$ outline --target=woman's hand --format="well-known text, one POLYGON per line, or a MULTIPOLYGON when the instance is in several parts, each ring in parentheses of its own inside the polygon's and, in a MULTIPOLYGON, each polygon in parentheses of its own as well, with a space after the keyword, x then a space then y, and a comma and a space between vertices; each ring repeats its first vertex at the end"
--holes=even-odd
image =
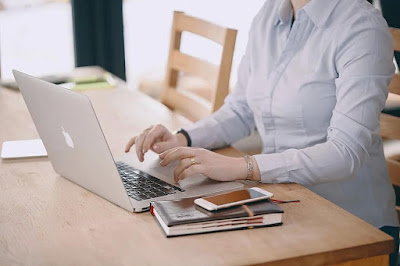
POLYGON ((126 154, 135 143, 136 147, 136 153, 138 157, 139 161, 144 162, 144 154, 150 149, 157 153, 165 152, 164 151, 181 146, 187 146, 187 142, 185 136, 182 134, 172 134, 164 125, 159 124, 155 126, 151 126, 143 131, 141 134, 130 139, 126 146, 125 150, 126 154))
POLYGON ((229 181, 241 179, 244 180, 247 176, 247 162, 243 157, 237 158, 225 156, 202 148, 179 147, 177 148, 168 150, 160 154, 159 156, 162 160, 159 165, 165 166, 173 161, 180 160, 174 171, 174 180, 177 182, 195 174, 202 174, 212 179, 220 181, 229 181))

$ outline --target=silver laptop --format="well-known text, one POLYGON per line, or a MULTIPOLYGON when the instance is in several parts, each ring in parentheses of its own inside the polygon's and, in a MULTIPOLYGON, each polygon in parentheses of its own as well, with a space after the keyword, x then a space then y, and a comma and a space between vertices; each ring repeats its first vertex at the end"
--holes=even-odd
POLYGON ((214 181, 202 175, 193 176, 175 184, 173 178, 173 165, 166 167, 160 167, 158 156, 151 152, 146 155, 144 163, 140 163, 134 154, 129 154, 120 161, 115 161, 111 153, 98 121, 94 110, 88 97, 84 95, 44 81, 20 72, 13 69, 14 75, 38 132, 48 153, 49 158, 55 171, 65 178, 89 190, 123 208, 132 212, 140 212, 149 210, 151 201, 193 197, 236 189, 244 186, 239 182, 220 182, 214 181))

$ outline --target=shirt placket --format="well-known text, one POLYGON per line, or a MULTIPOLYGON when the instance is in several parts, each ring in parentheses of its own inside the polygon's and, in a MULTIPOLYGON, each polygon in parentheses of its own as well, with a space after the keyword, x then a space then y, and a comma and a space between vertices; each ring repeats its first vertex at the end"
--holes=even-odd
MULTIPOLYGON (((267 80, 267 87, 264 101, 265 105, 262 111, 262 118, 265 134, 263 153, 272 153, 276 152, 275 135, 277 134, 272 113, 272 105, 273 95, 279 81, 287 67, 290 61, 298 50, 302 47, 311 32, 312 26, 310 22, 307 18, 304 10, 300 10, 289 34, 286 45, 273 68, 267 80)), ((276 26, 280 27, 281 25, 276 26)))

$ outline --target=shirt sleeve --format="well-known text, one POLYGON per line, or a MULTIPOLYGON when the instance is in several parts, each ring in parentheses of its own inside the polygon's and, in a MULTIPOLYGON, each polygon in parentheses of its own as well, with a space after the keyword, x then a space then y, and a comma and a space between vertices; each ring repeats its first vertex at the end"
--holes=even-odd
POLYGON ((368 159, 373 142, 379 138, 379 117, 388 94, 388 86, 394 74, 392 39, 385 22, 381 19, 376 17, 368 18, 363 17, 349 26, 349 32, 343 33, 342 37, 338 36, 338 43, 335 55, 335 61, 338 77, 335 81, 336 89, 336 103, 327 132, 327 142, 302 149, 290 149, 280 153, 256 155, 255 158, 261 172, 261 181, 265 183, 292 182, 308 185, 312 185, 348 179, 354 176, 364 161, 368 159))
POLYGON ((224 104, 222 107, 210 116, 199 121, 183 129, 188 132, 192 142, 192 146, 213 149, 229 145, 246 136, 250 135, 255 128, 254 116, 248 105, 246 95, 248 81, 251 71, 249 59, 249 48, 251 40, 251 29, 249 39, 247 46, 246 52, 242 58, 238 70, 238 81, 232 92, 226 97, 224 104))

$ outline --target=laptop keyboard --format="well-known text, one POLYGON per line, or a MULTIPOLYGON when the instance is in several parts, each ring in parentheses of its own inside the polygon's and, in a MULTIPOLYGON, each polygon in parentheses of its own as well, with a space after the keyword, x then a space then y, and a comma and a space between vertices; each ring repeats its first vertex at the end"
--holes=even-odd
POLYGON ((127 191, 128 196, 134 199, 139 201, 167 195, 176 193, 178 191, 182 191, 180 188, 169 184, 157 178, 132 167, 123 162, 116 162, 116 165, 125 187, 127 191))

